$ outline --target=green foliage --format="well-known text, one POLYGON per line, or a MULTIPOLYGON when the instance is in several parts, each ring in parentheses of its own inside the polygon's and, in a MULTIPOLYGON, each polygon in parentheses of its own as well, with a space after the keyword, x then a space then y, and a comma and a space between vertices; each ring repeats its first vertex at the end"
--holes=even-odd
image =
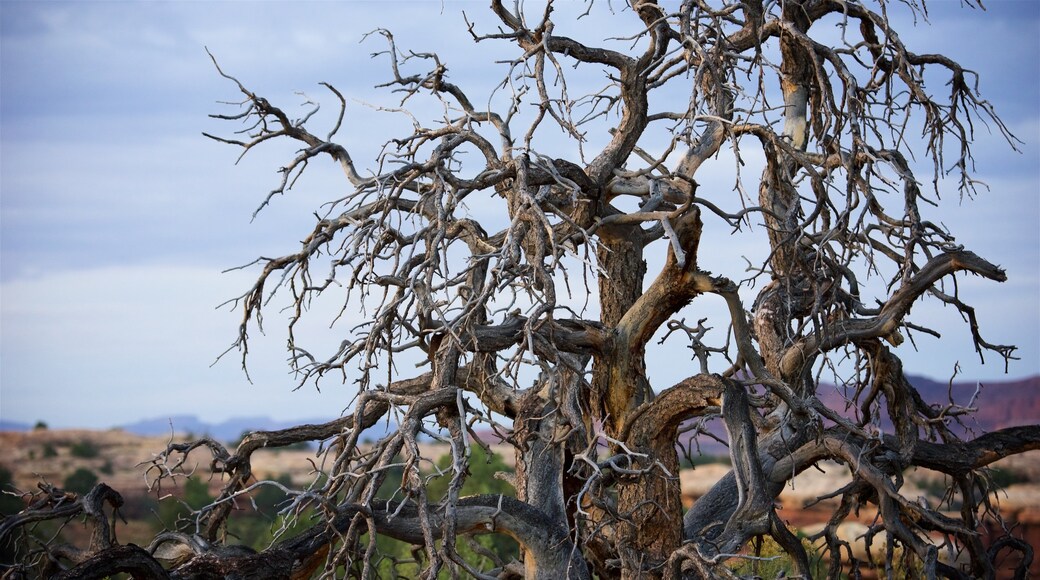
MULTIPOLYGON (((282 540, 298 535, 314 524, 315 514, 309 510, 299 515, 288 526, 285 518, 277 513, 287 499, 285 493, 278 486, 262 485, 252 493, 252 503, 239 501, 240 508, 228 521, 228 533, 235 543, 262 550, 270 546, 275 539, 282 540)), ((179 496, 165 499, 158 504, 159 529, 193 530, 191 511, 213 502, 207 484, 196 477, 188 477, 179 496)), ((480 446, 473 445, 465 484, 460 495, 495 494, 516 495, 510 483, 494 477, 495 472, 512 472, 512 468, 497 455, 488 456, 480 446)), ((377 559, 377 577, 414 577, 420 570, 412 551, 414 546, 380 535, 376 540, 380 555, 377 559)), ((488 550, 504 563, 519 557, 519 549, 514 540, 505 536, 488 534, 473 539, 482 548, 474 549, 463 537, 458 540, 457 550, 464 559, 479 568, 487 569, 497 565, 480 551, 488 550)), ((444 475, 424 474, 429 478, 428 495, 430 503, 442 502, 452 478, 450 455, 440 458, 437 467, 444 475)), ((384 499, 403 499, 400 490, 403 469, 399 467, 389 470, 377 496, 384 499)), ((291 488, 291 476, 284 474, 274 480, 291 488)))
MULTIPOLYGON (((513 469, 497 454, 488 455, 479 445, 472 445, 468 465, 467 478, 459 493, 460 497, 485 494, 500 494, 515 497, 515 491, 509 483, 494 476, 498 472, 513 473, 513 469)), ((465 538, 460 537, 455 548, 464 560, 479 569, 488 569, 498 565, 478 551, 489 551, 504 563, 519 558, 519 547, 513 539, 501 534, 478 535, 471 541, 479 546, 476 550, 465 538)), ((416 577, 421 568, 411 545, 379 535, 376 539, 378 552, 383 556, 377 565, 378 577, 416 577)), ((443 501, 453 476, 451 455, 444 455, 437 463, 438 472, 442 474, 431 477, 427 486, 428 500, 432 503, 443 501)), ((397 492, 398 498, 402 474, 402 468, 393 468, 388 474, 378 496, 391 499, 397 492)), ((450 577, 445 571, 443 577, 450 577)))
MULTIPOLYGON (((285 492, 279 487, 272 485, 264 485, 255 491, 252 500, 255 505, 258 512, 270 519, 272 519, 280 507, 287 499, 285 492)), ((291 476, 287 474, 283 474, 273 480, 284 486, 291 489, 292 483, 291 476)))
MULTIPOLYGON (((10 492, 14 491, 11 471, 0 466, 0 517, 12 515, 22 510, 24 505, 21 499, 5 492, 10 492)), ((4 540, 0 540, 0 563, 9 563, 15 561, 16 551, 15 538, 17 534, 10 534, 4 540)))
POLYGON ((45 443, 43 447, 43 458, 50 458, 57 457, 58 453, 51 443, 45 443))
MULTIPOLYGON (((237 544, 248 546, 258 551, 268 548, 275 539, 288 539, 301 533, 314 524, 312 512, 308 511, 288 523, 285 517, 277 513, 280 508, 285 507, 287 496, 281 488, 273 485, 263 485, 252 492, 251 502, 248 500, 239 504, 243 509, 236 511, 233 517, 228 520, 228 532, 237 544)), ((192 508, 197 509, 211 502, 208 490, 202 482, 191 478, 185 486, 185 500, 192 508)), ((175 510, 175 506, 167 509, 167 515, 160 510, 163 521, 169 526, 169 519, 186 518, 190 513, 183 505, 179 505, 180 510, 175 510)), ((283 474, 273 480, 290 489, 292 483, 291 476, 283 474)))
POLYGON ((397 464, 385 470, 385 478, 377 493, 376 497, 380 499, 400 499, 400 490, 403 477, 403 468, 397 464))
POLYGON ((114 471, 111 461, 107 461, 98 469, 102 474, 109 475, 113 475, 114 471))
POLYGON ((681 468, 687 469, 703 465, 715 464, 730 465, 731 461, 730 457, 726 455, 713 455, 700 454, 696 455, 689 455, 681 459, 681 468))
POLYGON ((213 498, 209 493, 208 485, 200 479, 195 477, 189 477, 186 482, 184 488, 184 493, 185 501, 194 509, 198 509, 212 502, 213 498))
MULTIPOLYGON (((507 465, 499 455, 494 453, 489 457, 480 445, 471 445, 472 453, 468 463, 468 476, 460 492, 460 497, 469 495, 488 494, 499 494, 515 496, 515 489, 507 482, 495 477, 495 473, 499 472, 512 473, 513 469, 507 465)), ((431 502, 439 501, 445 497, 453 475, 451 468, 452 459, 450 455, 444 455, 439 460, 437 466, 444 475, 438 476, 431 479, 427 487, 427 493, 431 502)))
POLYGON ((187 528, 191 523, 191 512, 211 503, 214 498, 209 494, 208 485, 203 481, 193 476, 187 478, 184 485, 182 497, 180 498, 174 496, 163 499, 159 504, 159 509, 158 513, 160 521, 159 525, 160 529, 179 530, 187 528))
POLYGON ((47 423, 41 420, 38 420, 35 425, 34 424, 33 430, 46 430, 49 428, 48 427, 47 423))
POLYGON ((98 456, 99 450, 97 446, 91 441, 82 441, 76 443, 71 446, 70 453, 72 456, 80 458, 93 458, 98 456))
POLYGON ((14 514, 22 510, 24 505, 20 498, 8 493, 14 491, 12 473, 6 468, 0 467, 0 515, 9 515, 14 514))
POLYGON ((315 448, 312 442, 306 441, 302 441, 283 447, 277 448, 277 449, 293 451, 309 451, 315 448))
POLYGON ((1028 478, 1015 471, 1007 470, 999 467, 988 469, 988 475, 993 485, 1000 488, 1006 488, 1014 484, 1029 482, 1028 478))
POLYGON ((86 468, 80 468, 64 479, 64 489, 82 495, 88 493, 98 482, 98 477, 94 472, 86 468))
POLYGON ((285 516, 277 515, 272 518, 261 517, 254 514, 230 519, 228 523, 229 534, 237 540, 239 544, 249 546, 259 551, 268 548, 276 539, 283 540, 291 538, 305 531, 315 524, 314 511, 308 510, 288 523, 285 516))
MULTIPOLYGON (((129 494, 124 497, 124 505, 120 508, 119 513, 120 517, 124 517, 129 521, 135 520, 149 523, 153 521, 159 508, 159 502, 153 497, 146 495, 129 494)), ((153 536, 149 535, 145 540, 145 544, 149 543, 153 536)), ((144 533, 143 528, 141 533, 144 533)))
MULTIPOLYGON (((752 541, 751 548, 746 554, 749 558, 734 558, 727 565, 740 577, 773 578, 790 577, 794 575, 794 566, 792 560, 771 537, 761 537, 752 541)), ((819 551, 814 545, 805 538, 801 538, 802 545, 807 554, 810 566, 810 574, 812 578, 825 578, 827 574, 827 565, 819 551)))
POLYGON ((943 498, 945 495, 949 486, 948 482, 944 479, 930 478, 922 478, 920 479, 914 480, 914 484, 921 488, 923 490, 930 496, 937 498, 943 498))

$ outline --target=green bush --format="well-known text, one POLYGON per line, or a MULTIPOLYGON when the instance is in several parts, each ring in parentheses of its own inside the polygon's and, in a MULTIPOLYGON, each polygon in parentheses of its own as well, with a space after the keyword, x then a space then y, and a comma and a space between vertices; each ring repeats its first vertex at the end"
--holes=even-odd
POLYGON ((64 489, 82 495, 88 493, 98 482, 98 478, 96 474, 90 470, 85 468, 80 468, 64 479, 64 489))
POLYGON ((195 477, 188 477, 184 485, 182 498, 171 496, 160 502, 158 515, 160 522, 159 528, 171 530, 178 530, 187 527, 192 510, 196 510, 212 502, 213 498, 209 493, 208 485, 200 479, 195 477))
POLYGON ((715 464, 730 465, 731 461, 729 455, 715 455, 700 454, 683 457, 681 461, 681 468, 694 468, 703 465, 715 464))
MULTIPOLYGON (((472 453, 468 463, 468 476, 460 492, 460 497, 471 495, 486 494, 500 494, 510 496, 515 496, 515 491, 509 483, 495 477, 495 473, 500 472, 512 473, 513 469, 508 466, 498 454, 492 454, 489 458, 483 448, 475 444, 471 446, 472 453)), ((450 454, 442 456, 438 462, 438 467, 445 475, 433 478, 428 484, 427 492, 430 502, 436 502, 445 497, 452 476, 451 471, 452 458, 450 454)))
POLYGON ((70 452, 72 456, 80 458, 93 458, 98 456, 99 450, 97 446, 91 441, 82 441, 76 443, 71 446, 70 452))
MULTIPOLYGON (((748 558, 735 557, 726 564, 740 577, 773 578, 779 578, 791 576, 794 572, 793 561, 771 537, 762 537, 752 541, 746 554, 748 558)), ((803 537, 801 542, 809 561, 811 578, 825 578, 827 573, 827 566, 819 552, 813 544, 803 537)))
MULTIPOLYGON (((460 492, 460 497, 483 494, 498 494, 515 497, 515 489, 507 482, 495 477, 496 472, 511 474, 515 471, 497 454, 488 455, 479 445, 474 444, 471 448, 472 453, 468 463, 468 476, 460 492)), ((466 539, 458 538, 457 551, 462 558, 479 569, 493 568, 492 560, 479 552, 489 551, 506 563, 519 557, 519 545, 511 538, 501 534, 477 535, 471 538, 478 546, 475 550, 466 539)), ((418 574, 420 567, 415 563, 410 545, 382 536, 377 536, 377 547, 383 558, 378 565, 380 577, 411 577, 418 574)), ((427 487, 428 500, 434 504, 444 499, 452 478, 451 466, 452 460, 450 454, 440 457, 437 467, 444 475, 430 478, 427 487)), ((400 487, 401 472, 399 468, 390 472, 385 483, 380 489, 380 496, 389 497, 400 487)))
MULTIPOLYGON (((280 487, 272 485, 263 485, 256 490, 253 496, 252 500, 258 511, 269 519, 273 518, 274 514, 280 509, 282 503, 286 501, 287 497, 280 487)), ((291 489, 292 483, 291 477, 287 474, 282 474, 274 480, 286 487, 291 489)))
POLYGON ((58 456, 58 453, 51 443, 46 443, 43 447, 43 458, 52 458, 58 456))
MULTIPOLYGON (((313 523, 314 514, 312 510, 307 510, 288 525, 284 516, 277 514, 278 510, 284 507, 288 498, 282 489, 273 485, 263 485, 252 492, 252 503, 257 508, 253 510, 251 505, 247 505, 228 521, 228 534, 235 538, 239 544, 249 546, 259 551, 267 548, 276 538, 284 540, 295 536, 309 528, 313 523)), ((273 480, 291 490, 292 484, 291 475, 283 474, 273 480)))
MULTIPOLYGON (((14 491, 11 472, 7 469, 0 467, 0 517, 6 517, 17 513, 25 507, 24 504, 20 498, 5 492, 10 492, 14 491)), ((0 563, 6 563, 13 562, 16 557, 16 549, 14 541, 15 534, 10 534, 4 539, 0 541, 0 563)))
POLYGON ((12 476, 10 470, 0 467, 0 515, 10 515, 19 512, 25 506, 20 498, 8 493, 14 491, 12 476))
POLYGON ((988 474, 993 484, 997 487, 1002 488, 1006 488, 1014 484, 1027 482, 1029 479, 1014 471, 1010 471, 1002 468, 993 468, 988 470, 988 474))

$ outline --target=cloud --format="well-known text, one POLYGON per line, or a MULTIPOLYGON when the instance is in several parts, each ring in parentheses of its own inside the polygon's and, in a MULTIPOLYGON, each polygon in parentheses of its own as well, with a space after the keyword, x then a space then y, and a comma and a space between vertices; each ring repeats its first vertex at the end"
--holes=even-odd
MULTIPOLYGON (((269 314, 272 333, 268 338, 254 331, 250 362, 251 385, 240 370, 238 354, 233 352, 215 366, 209 366, 235 339, 240 312, 214 306, 242 293, 253 282, 248 272, 222 274, 210 268, 147 265, 57 272, 0 284, 2 303, 4 362, 2 367, 3 419, 21 421, 44 419, 56 426, 106 427, 146 417, 188 413, 215 420, 244 415, 263 415, 284 419, 332 415, 348 405, 352 395, 340 388, 319 396, 310 387, 293 394, 296 383, 287 371, 283 323, 277 314, 269 314)), ((320 332, 305 326, 303 334, 320 332)))
MULTIPOLYGON (((226 70, 294 116, 306 114, 297 90, 322 103, 314 131, 327 130, 336 112, 336 101, 318 82, 330 81, 348 97, 347 114, 339 136, 362 171, 372 165, 386 139, 411 132, 411 121, 402 114, 375 111, 364 103, 396 107, 401 96, 372 86, 390 79, 387 55, 369 56, 386 48, 383 37, 360 38, 380 24, 391 24, 401 51, 437 50, 449 68, 449 78, 469 92, 479 107, 510 69, 501 62, 520 55, 507 41, 472 43, 460 12, 465 10, 480 32, 495 32, 494 16, 469 3, 52 3, 0 2, 0 150, 0 267, 3 418, 101 426, 158 413, 197 412, 210 420, 245 414, 267 414, 290 418, 337 411, 350 403, 352 386, 337 386, 319 397, 309 387, 294 395, 285 364, 284 331, 272 309, 266 338, 257 335, 252 358, 254 385, 248 385, 233 359, 208 367, 233 338, 239 315, 212 308, 249 287, 250 273, 216 274, 223 268, 296 250, 322 203, 345 195, 347 184, 336 166, 316 161, 289 194, 278 198, 250 224, 251 213, 279 180, 277 170, 296 154, 296 144, 278 143, 256 150, 235 166, 239 150, 203 139, 201 131, 229 136, 245 127, 207 118, 207 114, 236 112, 216 102, 241 100, 236 86, 216 73, 202 47, 208 46, 226 70)), ((1038 11, 1018 3, 989 2, 987 13, 947 10, 946 4, 931 5, 933 26, 905 26, 904 39, 918 52, 948 52, 982 74, 982 90, 1026 143, 1019 156, 983 127, 975 127, 979 175, 993 190, 959 204, 952 189, 944 189, 945 208, 924 210, 950 227, 967 247, 1008 268, 1010 281, 1001 285, 964 278, 962 288, 981 309, 987 338, 1023 344, 1023 359, 1011 374, 1039 373, 1040 231, 1036 186, 1040 179, 1040 127, 1036 114, 1040 74, 1014 56, 1035 56, 1038 11)), ((739 278, 745 265, 733 253, 761 260, 762 227, 739 237, 708 215, 703 265, 713 271, 739 278)), ((591 42, 638 32, 638 19, 597 7, 592 17, 575 22, 583 3, 557 5, 557 31, 591 42)), ((948 338, 966 334, 951 310, 925 304, 914 309, 914 320, 936 320, 952 329, 920 355, 908 355, 907 367, 939 377, 947 373, 948 338)), ((698 178, 708 199, 733 199, 733 162, 724 155, 705 164, 698 178)), ((330 330, 323 327, 343 296, 333 296, 303 329, 313 344, 333 348, 350 329, 349 320, 330 330)), ((501 203, 481 191, 465 201, 473 218, 502 218, 501 203)), ((546 152, 574 157, 574 146, 547 123, 538 133, 546 152)), ((752 196, 761 165, 755 142, 743 141, 744 176, 752 196)), ((443 116, 443 104, 420 94, 412 104, 425 119, 443 116)), ((583 76, 603 83, 599 66, 568 70, 572 82, 583 76)), ((690 322, 715 308, 700 298, 685 314, 690 322)), ((426 71, 431 64, 414 58, 404 65, 404 75, 426 71)), ((989 377, 1002 371, 991 366, 970 371, 989 377)), ((589 135, 594 145, 608 138, 605 134, 589 135)), ((679 343, 663 357, 686 351, 679 343)), ((627 51, 628 41, 606 42, 627 51)), ((957 346, 971 359, 971 344, 957 346)), ((927 186, 930 170, 918 175, 927 186)), ((677 108, 662 100, 652 106, 677 108)), ((725 331, 719 324, 710 339, 725 331)))

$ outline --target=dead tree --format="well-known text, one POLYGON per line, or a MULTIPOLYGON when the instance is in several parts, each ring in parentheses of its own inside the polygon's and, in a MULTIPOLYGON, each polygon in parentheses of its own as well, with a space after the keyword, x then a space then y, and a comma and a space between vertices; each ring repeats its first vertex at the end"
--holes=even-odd
MULTIPOLYGON (((970 146, 974 124, 984 122, 1017 143, 976 88, 977 76, 944 55, 914 53, 891 27, 886 6, 851 0, 686 0, 677 6, 637 0, 614 16, 630 21, 631 37, 596 47, 568 35, 580 22, 553 20, 553 4, 526 11, 492 0, 495 29, 468 28, 475 43, 509 43, 517 48, 493 94, 475 98, 453 82, 437 54, 402 50, 385 29, 367 41, 384 43, 391 76, 383 86, 400 96, 400 112, 423 99, 437 102, 444 114, 431 121, 412 116, 414 131, 388 140, 372 169, 361 170, 337 139, 347 100, 334 86, 323 85, 340 112, 332 127, 312 128, 311 113, 298 120, 217 66, 241 96, 241 109, 217 118, 246 123, 238 136, 207 136, 248 152, 272 140, 300 146, 263 204, 288 191, 311 162, 337 163, 349 185, 320 209, 315 226, 294 252, 258 260, 256 283, 234 302, 243 314, 235 346, 243 356, 273 295, 289 302, 288 350, 301 384, 340 382, 352 387, 351 411, 331 423, 249 434, 234 451, 208 439, 168 446, 151 467, 154 480, 172 477, 190 450, 201 448, 225 483, 218 500, 195 514, 193 533, 167 532, 144 552, 101 540, 65 559, 67 578, 128 569, 157 575, 149 560, 162 561, 170 577, 376 576, 379 534, 409 542, 424 578, 467 573, 476 577, 579 578, 709 577, 734 575, 726 563, 757 537, 771 536, 806 577, 810 567, 804 546, 777 514, 774 500, 793 476, 823 460, 845 463, 853 481, 832 494, 841 500, 820 538, 835 578, 852 557, 836 526, 862 507, 875 506, 880 515, 870 533, 887 532, 883 550, 900 548, 909 570, 930 577, 994 577, 994 555, 979 537, 981 518, 998 515, 984 467, 1003 457, 1040 447, 1040 426, 1019 427, 968 438, 955 425, 970 410, 951 401, 925 401, 905 377, 897 349, 908 333, 933 334, 926 321, 909 321, 908 312, 921 300, 938 300, 961 314, 978 352, 1006 364, 1015 348, 988 342, 957 281, 969 275, 1004 282, 1005 271, 965 248, 928 214, 941 196, 974 195, 970 146), (234 506, 257 486, 249 460, 255 449, 322 441, 313 485, 287 491, 286 520, 311 510, 307 531, 257 552, 236 547, 225 531, 234 506), (680 433, 688 422, 714 418, 724 424, 733 469, 683 516, 678 482, 680 433), (473 445, 485 445, 488 431, 515 447, 515 496, 460 497, 473 445), (331 297, 365 319, 332 348, 302 344, 295 330, 314 302, 331 297), (903 496, 901 473, 915 465, 947 474, 960 517, 903 496), (471 534, 512 536, 521 547, 521 559, 482 571, 460 556, 456 546, 471 534), (760 236, 769 257, 752 267, 709 273, 698 262, 731 236, 760 236), (645 357, 661 336, 688 344, 694 355, 677 383, 656 384, 645 357), (417 444, 424 437, 451 446, 450 484, 444 498, 427 495, 431 463, 417 444), (825 376, 838 376, 849 393, 849 411, 826 406, 816 392, 825 376), (698 172, 727 166, 738 185, 730 191, 698 188, 698 172), (688 326, 683 310, 696 301, 719 304, 719 317, 688 326), (553 156, 541 145, 562 130, 579 154, 570 159, 553 156), (934 187, 922 189, 910 157, 930 160, 934 187), (369 445, 361 444, 366 429, 391 420, 397 430, 369 445), (566 82, 575 69, 603 74, 594 89, 566 82), (765 159, 761 175, 740 175, 741 155, 765 159), (395 465, 404 473, 390 500, 378 496, 395 465), (943 95, 925 89, 924 74, 945 76, 943 95), (472 216, 474 209, 491 207, 502 227, 472 216), (841 32, 837 44, 818 41, 823 27, 841 32)), ((68 502, 52 492, 2 525, 5 535, 32 521, 80 510, 107 527, 99 495, 68 502)), ((998 546, 1031 556, 1031 547, 1010 538, 998 546)), ((923 2, 909 1, 897 7, 924 17, 923 2)))

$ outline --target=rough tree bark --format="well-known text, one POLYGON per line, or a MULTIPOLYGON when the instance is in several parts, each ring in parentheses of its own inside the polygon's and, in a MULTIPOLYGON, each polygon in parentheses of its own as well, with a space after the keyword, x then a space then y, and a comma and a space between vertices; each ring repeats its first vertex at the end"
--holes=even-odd
MULTIPOLYGON (((328 158, 342 169, 351 191, 327 204, 297 251, 257 261, 257 283, 234 301, 243 314, 235 347, 245 360, 251 331, 259 327, 271 293, 289 301, 289 353, 301 383, 340 381, 358 387, 350 414, 325 424, 249 434, 233 451, 210 439, 170 444, 149 467, 155 483, 181 474, 189 453, 208 453, 225 486, 214 503, 194 512, 191 530, 162 533, 147 550, 115 544, 103 503, 118 507, 121 497, 105 486, 80 499, 44 486, 26 510, 0 523, 0 538, 29 536, 32 522, 83 515, 96 530, 89 547, 44 546, 64 578, 87 578, 126 570, 142 577, 293 577, 378 575, 377 535, 412 543, 422 576, 467 573, 477 577, 604 578, 733 576, 726 563, 757 537, 772 536, 802 576, 810 570, 803 546, 776 513, 774 500, 794 475, 825 459, 848 464, 853 478, 820 538, 835 577, 850 557, 836 527, 860 506, 875 505, 881 515, 870 534, 886 530, 889 551, 898 543, 926 577, 993 577, 995 551, 1032 549, 1011 537, 985 547, 977 534, 982 515, 999 517, 983 468, 1000 458, 1040 447, 1040 426, 1018 427, 965 440, 956 423, 969 411, 951 401, 925 401, 905 377, 897 351, 906 331, 928 333, 927 322, 907 320, 913 304, 939 299, 964 315, 978 351, 1012 360, 1015 348, 984 341, 972 307, 958 293, 956 280, 968 274, 1002 283, 1005 271, 957 244, 954 235, 924 215, 948 181, 922 192, 907 157, 930 158, 937 177, 953 154, 961 188, 967 188, 972 122, 983 119, 1016 143, 960 65, 943 55, 913 53, 890 25, 888 7, 850 0, 686 0, 679 5, 636 0, 614 17, 631 21, 631 38, 596 46, 577 39, 580 23, 554 19, 553 3, 533 9, 491 1, 494 27, 469 27, 475 43, 510 42, 517 50, 492 98, 472 99, 435 54, 402 50, 384 29, 390 75, 384 86, 402 96, 400 108, 432 99, 445 114, 387 142, 375 168, 363 174, 336 137, 346 114, 346 96, 325 84, 339 111, 330 128, 312 132, 314 111, 298 120, 217 67, 241 95, 241 110, 215 118, 247 123, 242 137, 207 137, 249 151, 271 140, 290 141, 301 147, 261 206, 289 190, 310 163, 328 158), (250 466, 253 451, 305 441, 323 443, 314 484, 288 493, 281 514, 289 523, 312 513, 307 532, 258 552, 234 546, 226 534, 228 519, 257 485, 250 466), (683 517, 678 482, 683 425, 721 418, 733 468, 683 517), (461 496, 471 452, 488 428, 516 448, 515 496, 461 496), (369 313, 332 348, 304 345, 295 328, 313 301, 335 294, 349 312, 369 313), (735 282, 745 266, 713 274, 698 267, 701 252, 719 252, 720 234, 757 236, 769 250, 750 278, 735 282), (959 519, 903 497, 901 473, 913 465, 946 473, 962 512, 959 519), (455 547, 464 535, 505 534, 519 542, 523 561, 479 571, 455 547), (696 180, 703 169, 736 172, 748 140, 760 146, 763 170, 749 196, 742 174, 734 191, 700 191, 696 180), (647 350, 684 339, 695 355, 669 385, 647 367, 647 350), (451 447, 448 492, 441 498, 428 494, 430 460, 417 443, 426 436, 451 447), (847 388, 851 412, 826 407, 816 393, 824 369, 833 369, 847 388), (608 88, 580 95, 565 81, 572 66, 602 71, 608 88), (576 159, 553 158, 541 146, 560 130, 583 151, 576 159), (724 306, 715 319, 688 326, 683 311, 695 300, 724 306), (361 443, 365 430, 390 417, 398 429, 370 445, 361 443), (945 99, 926 91, 925 70, 950 79, 945 99), (392 467, 404 468, 392 502, 381 498, 392 467), (495 207, 498 222, 471 218, 465 205, 495 207), (816 32, 839 27, 842 45, 821 44, 816 32), (962 559, 939 560, 937 536, 962 559), (923 143, 903 139, 907 125, 923 127, 923 143)), ((921 17, 921 6, 897 6, 921 17)))

